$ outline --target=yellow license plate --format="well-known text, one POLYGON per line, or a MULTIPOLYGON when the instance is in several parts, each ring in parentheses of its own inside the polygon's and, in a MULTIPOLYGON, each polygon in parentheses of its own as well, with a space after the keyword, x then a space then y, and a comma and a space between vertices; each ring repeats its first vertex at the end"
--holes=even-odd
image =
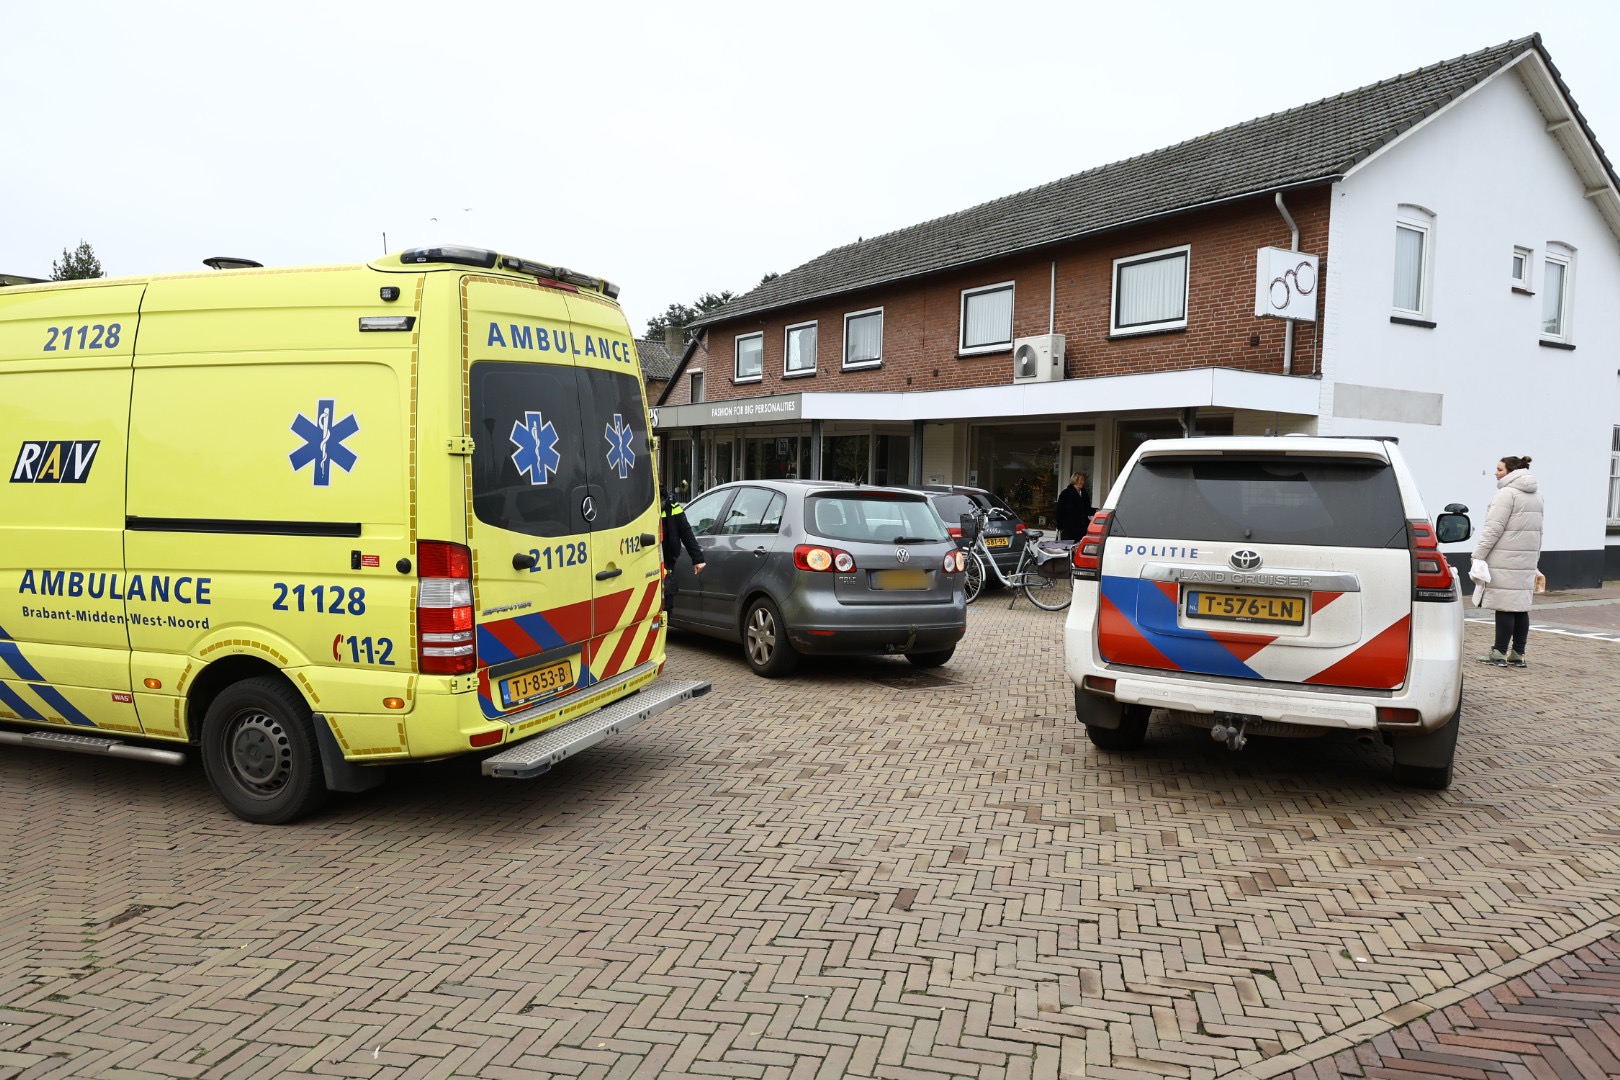
POLYGON ((923 570, 884 570, 873 572, 873 586, 879 590, 918 590, 928 588, 928 573, 923 570))
POLYGON ((504 709, 510 709, 570 687, 574 683, 569 660, 563 660, 500 681, 499 688, 504 709))
POLYGON ((1011 538, 1004 536, 985 537, 985 546, 988 548, 998 548, 1009 547, 1011 538))
POLYGON ((1244 622, 1273 623, 1302 626, 1305 618, 1306 600, 1301 597, 1250 595, 1219 592, 1189 591, 1186 600, 1186 614, 1192 617, 1222 619, 1244 622))

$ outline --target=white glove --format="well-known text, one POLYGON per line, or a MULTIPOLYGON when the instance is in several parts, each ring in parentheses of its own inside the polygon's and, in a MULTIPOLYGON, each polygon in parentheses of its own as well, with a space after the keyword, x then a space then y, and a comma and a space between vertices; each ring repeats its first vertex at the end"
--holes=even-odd
POLYGON ((1483 560, 1472 559, 1469 574, 1470 579, 1479 584, 1489 584, 1491 580, 1491 574, 1488 566, 1483 560))

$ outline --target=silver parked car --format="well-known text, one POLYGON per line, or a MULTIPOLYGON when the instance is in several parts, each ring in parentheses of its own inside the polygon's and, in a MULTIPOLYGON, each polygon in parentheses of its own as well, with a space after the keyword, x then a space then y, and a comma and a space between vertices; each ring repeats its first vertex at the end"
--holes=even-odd
POLYGON ((934 667, 948 662, 967 625, 963 588, 964 556, 925 496, 920 492, 820 481, 762 480, 731 483, 712 489, 689 503, 685 512, 704 554, 705 570, 697 575, 686 559, 678 560, 670 626, 743 643, 747 662, 760 676, 779 677, 791 673, 801 654, 833 655, 903 653, 915 666, 934 667))

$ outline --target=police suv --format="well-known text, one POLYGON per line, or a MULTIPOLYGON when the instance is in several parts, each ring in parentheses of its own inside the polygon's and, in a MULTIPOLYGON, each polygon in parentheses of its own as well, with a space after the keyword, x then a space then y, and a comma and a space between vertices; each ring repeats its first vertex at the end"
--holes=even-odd
POLYGON ((1076 580, 1064 648, 1078 716, 1094 745, 1112 751, 1140 747, 1155 709, 1178 722, 1204 727, 1234 750, 1255 734, 1316 734, 1335 729, 1379 734, 1392 746, 1396 780, 1429 789, 1449 786, 1459 725, 1462 678, 1463 615, 1456 576, 1437 546, 1466 539, 1471 530, 1465 507, 1451 505, 1432 526, 1396 444, 1388 440, 1282 436, 1147 441, 1133 455, 1073 556, 1076 580))

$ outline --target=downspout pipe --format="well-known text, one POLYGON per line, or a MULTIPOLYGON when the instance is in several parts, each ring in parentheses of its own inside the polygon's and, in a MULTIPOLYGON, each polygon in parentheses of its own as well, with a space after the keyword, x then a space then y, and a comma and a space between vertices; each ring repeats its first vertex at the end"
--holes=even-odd
MULTIPOLYGON (((1290 250, 1297 252, 1299 248, 1299 228, 1284 203, 1281 191, 1275 193, 1275 205, 1291 231, 1290 250)), ((1289 318, 1286 322, 1285 339, 1285 350, 1283 362, 1283 374, 1288 375, 1292 374, 1292 365, 1295 335, 1295 320, 1289 318)))

